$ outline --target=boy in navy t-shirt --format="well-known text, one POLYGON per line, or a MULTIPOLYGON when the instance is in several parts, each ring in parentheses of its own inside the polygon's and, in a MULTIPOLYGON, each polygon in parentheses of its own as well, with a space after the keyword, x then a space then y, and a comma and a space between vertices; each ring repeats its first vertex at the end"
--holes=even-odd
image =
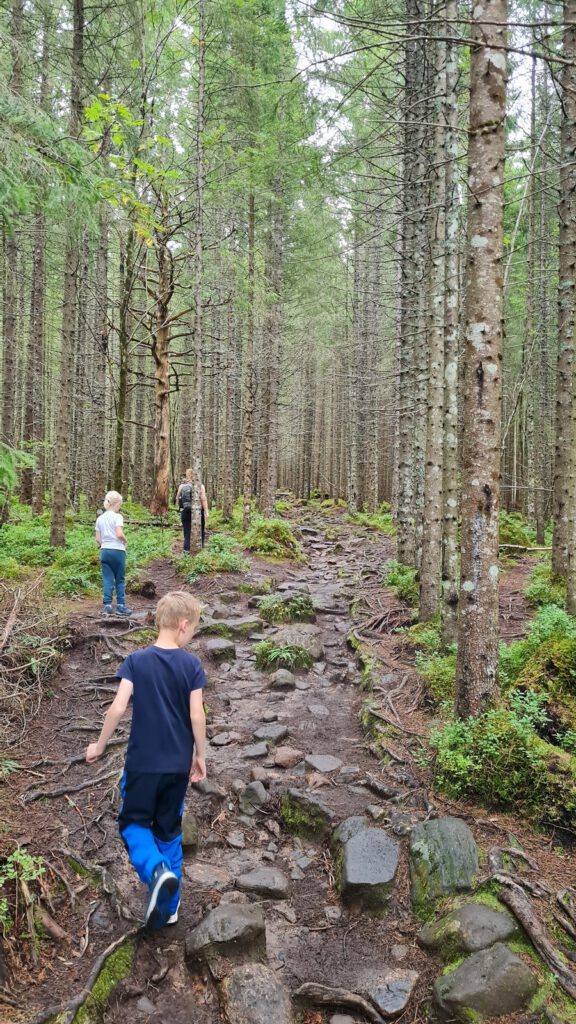
POLYGON ((178 591, 168 593, 157 603, 156 622, 159 632, 155 643, 128 656, 117 671, 120 682, 117 694, 105 717, 98 742, 88 745, 86 761, 92 763, 102 756, 109 740, 133 698, 132 722, 121 789, 122 801, 119 816, 120 834, 138 876, 149 888, 150 895, 144 921, 152 927, 158 928, 177 921, 182 870, 182 847, 181 824, 184 799, 189 782, 198 782, 206 777, 205 753, 206 727, 202 692, 207 680, 199 659, 184 649, 192 637, 200 619, 200 605, 189 593, 178 591))

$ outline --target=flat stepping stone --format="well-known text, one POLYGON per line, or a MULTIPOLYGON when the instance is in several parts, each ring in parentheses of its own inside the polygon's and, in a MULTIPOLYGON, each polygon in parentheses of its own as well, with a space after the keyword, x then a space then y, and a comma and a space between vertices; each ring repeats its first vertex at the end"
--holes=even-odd
POLYGON ((305 582, 292 581, 294 582, 283 582, 278 585, 277 590, 283 592, 292 590, 299 593, 310 594, 310 586, 305 582))
POLYGON ((225 799, 227 796, 227 791, 212 779, 204 779, 199 782, 192 784, 193 789, 202 794, 219 799, 225 799))
POLYGON ((262 721, 267 724, 277 721, 279 715, 275 712, 270 710, 271 711, 265 711, 262 715, 262 721))
POLYGON ((259 741, 264 740, 269 740, 276 743, 287 737, 289 731, 287 727, 280 724, 272 723, 270 724, 266 724, 258 728, 253 734, 255 739, 259 741))
POLYGON ((277 972, 262 964, 252 963, 234 968, 224 979, 221 986, 221 994, 227 1019, 235 1024, 289 1024, 293 1024, 293 1016, 290 995, 278 977, 277 972))
POLYGON ((397 968, 385 968, 381 970, 365 970, 354 983, 354 989, 374 1004, 383 1016, 387 1018, 400 1015, 407 1008, 420 975, 414 971, 397 968))
POLYGON ((509 914, 478 902, 471 902, 462 906, 443 917, 424 926, 417 937, 421 945, 438 953, 445 960, 454 959, 454 953, 470 953, 484 949, 518 935, 519 930, 515 919, 509 914))
POLYGON ((464 820, 449 816, 419 823, 411 832, 409 859, 412 901, 415 909, 428 915, 439 897, 472 890, 479 868, 477 847, 471 832, 464 820))
POLYGON ((379 911, 385 907, 392 891, 399 862, 400 849, 399 844, 380 829, 368 828, 357 832, 343 844, 343 850, 341 874, 339 887, 340 893, 345 902, 359 902, 366 911, 379 911))
POLYGON ((296 684, 296 678, 289 670, 280 668, 270 676, 270 688, 274 690, 284 690, 288 691, 294 689, 296 684))
POLYGON ((240 639, 246 638, 252 633, 260 633, 264 626, 263 620, 257 616, 246 616, 241 618, 223 618, 218 620, 217 628, 227 631, 224 635, 240 639))
POLYGON ((298 679, 295 683, 295 688, 301 691, 305 691, 310 689, 310 683, 302 679, 298 679))
POLYGON ((534 995, 538 987, 537 978, 522 960, 500 942, 490 948, 474 953, 456 968, 438 978, 434 986, 434 997, 440 1009, 461 1021, 470 1021, 471 1011, 484 1017, 499 1017, 523 1009, 534 995))
POLYGON ((243 756, 249 758, 257 758, 267 756, 268 752, 268 745, 264 742, 259 742, 259 743, 248 746, 243 749, 243 756))
POLYGON ((184 869, 186 875, 190 880, 203 888, 221 890, 232 883, 232 873, 227 869, 219 866, 198 861, 195 861, 184 869))
POLYGON ((244 849, 246 844, 245 843, 245 837, 243 832, 239 831, 235 831, 226 836, 226 841, 229 846, 234 849, 244 849))
POLYGON ((281 797, 281 816, 288 830, 294 834, 312 838, 326 836, 334 826, 336 815, 320 798, 297 789, 289 789, 281 797))
POLYGON ((302 751, 288 746, 277 747, 274 757, 274 765, 286 769, 292 768, 302 761, 304 755, 302 751))
POLYGON ((229 661, 236 658, 236 648, 234 643, 230 640, 222 638, 213 638, 205 642, 205 649, 207 656, 216 662, 229 661))
POLYGON ((316 771, 323 773, 330 773, 342 767, 342 761, 337 758, 330 755, 312 754, 305 758, 306 764, 316 771))
POLYGON ((283 899, 287 897, 289 892, 289 883, 287 877, 280 869, 271 867, 261 867, 239 876, 236 880, 236 885, 240 890, 257 893, 265 897, 283 899))
POLYGON ((314 717, 328 717, 330 713, 329 709, 324 705, 316 703, 308 704, 308 709, 314 717))
POLYGON ((260 950, 265 946, 265 926, 263 913, 260 907, 252 904, 227 904, 219 906, 210 912, 198 926, 188 933, 185 942, 185 955, 188 960, 209 960, 216 955, 232 956, 260 950))

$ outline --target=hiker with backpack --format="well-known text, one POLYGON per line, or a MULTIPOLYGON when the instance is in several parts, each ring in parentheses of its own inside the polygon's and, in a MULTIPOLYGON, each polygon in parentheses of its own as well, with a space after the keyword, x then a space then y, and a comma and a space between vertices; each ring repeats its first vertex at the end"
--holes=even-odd
MULTIPOLYGON (((177 491, 176 502, 180 510, 183 533, 183 553, 190 553, 193 483, 193 472, 190 468, 186 470, 185 476, 177 491)), ((201 483, 200 491, 201 513, 201 542, 203 548, 205 541, 205 530, 209 512, 205 487, 201 483)))

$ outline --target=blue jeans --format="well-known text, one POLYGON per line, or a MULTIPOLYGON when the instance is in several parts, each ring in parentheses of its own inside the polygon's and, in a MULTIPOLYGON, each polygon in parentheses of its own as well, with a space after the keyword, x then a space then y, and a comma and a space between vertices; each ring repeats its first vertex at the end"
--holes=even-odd
POLYGON ((121 607, 125 606, 125 574, 126 554, 125 550, 102 548, 100 552, 100 557, 103 587, 103 605, 112 605, 114 588, 116 590, 117 606, 121 607))

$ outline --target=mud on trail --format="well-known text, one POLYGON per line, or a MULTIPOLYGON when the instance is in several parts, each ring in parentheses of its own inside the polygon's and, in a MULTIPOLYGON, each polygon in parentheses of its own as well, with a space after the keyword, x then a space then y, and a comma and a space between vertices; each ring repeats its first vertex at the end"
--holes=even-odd
MULTIPOLYGON (((236 656, 220 663, 209 652, 215 633, 201 633, 190 646, 202 659, 208 675, 208 787, 189 791, 185 824, 187 840, 182 901, 178 925, 150 934, 138 931, 134 945, 121 947, 128 956, 111 958, 93 991, 102 1001, 99 1009, 89 1000, 90 1016, 77 1019, 110 1023, 210 1024, 227 1020, 217 987, 206 970, 191 970, 185 959, 185 938, 214 906, 256 904, 263 909, 266 926, 266 962, 291 995, 308 982, 356 991, 358 977, 366 968, 389 969, 390 977, 401 979, 406 1001, 395 1011, 405 1023, 421 1020, 439 964, 415 944, 419 923, 410 906, 406 839, 415 823, 446 813, 466 818, 481 846, 502 842, 511 830, 529 853, 544 859, 552 883, 566 884, 565 862, 550 852, 547 837, 537 837, 513 818, 463 804, 453 805, 429 791, 426 771, 417 765, 428 714, 410 651, 389 638, 391 629, 410 620, 409 611, 381 586, 382 567, 394 555, 393 540, 345 523, 341 518, 308 512, 298 518, 307 562, 276 564, 253 559, 250 574, 207 577, 190 589, 206 603, 205 616, 215 624, 258 616, 254 598, 235 589, 240 581, 260 591, 265 577, 276 587, 308 593, 315 604, 317 637, 323 649, 309 672, 299 672, 286 690, 271 687, 270 674, 256 670, 254 647, 260 638, 273 638, 279 628, 256 622, 247 635, 232 636, 236 656), (336 861, 325 838, 293 838, 278 813, 280 794, 290 787, 317 795, 333 812, 335 822, 360 814, 382 824, 398 847, 399 861, 386 910, 375 917, 341 901, 335 889, 336 861), (365 698, 360 686, 362 671, 347 638, 356 629, 378 657, 384 713, 396 726, 385 767, 376 757, 358 716, 365 698), (288 881, 288 891, 269 896, 265 886, 246 887, 244 876, 262 868, 279 869, 288 881), (265 782, 265 800, 255 813, 246 813, 245 787, 256 776, 265 782), (257 730, 273 726, 270 739, 258 742, 257 730)), ((0 1004, 1 1022, 39 1021, 83 991, 98 958, 114 942, 139 926, 146 895, 130 866, 117 834, 118 789, 129 723, 125 721, 103 759, 90 768, 83 761, 85 747, 96 735, 115 690, 114 671, 128 652, 151 640, 142 631, 149 621, 153 603, 136 597, 131 622, 100 619, 98 604, 85 602, 71 620, 72 646, 18 757, 25 769, 11 775, 1 788, 4 836, 46 859, 45 908, 64 933, 58 938, 41 925, 34 963, 30 941, 7 942, 7 964, 12 968, 7 1001, 0 1004)), ((504 578, 501 621, 507 638, 520 633, 529 613, 520 592, 531 563, 525 558, 504 578)), ((168 561, 159 561, 148 570, 159 595, 182 585, 168 561)), ((337 1010, 298 1008, 298 1021, 321 1024, 337 1010)), ((367 1020, 358 1008, 349 1010, 352 1020, 367 1020)), ((18 921, 15 933, 25 932, 25 921, 18 921)))

